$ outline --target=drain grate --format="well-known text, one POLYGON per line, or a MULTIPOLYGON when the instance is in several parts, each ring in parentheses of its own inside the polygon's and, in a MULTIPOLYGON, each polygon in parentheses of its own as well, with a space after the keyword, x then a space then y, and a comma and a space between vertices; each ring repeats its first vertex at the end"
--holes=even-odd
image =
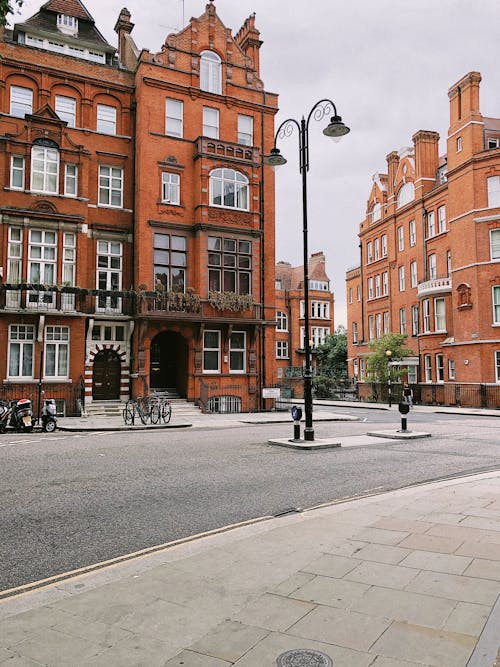
POLYGON ((277 667, 333 667, 333 663, 330 657, 323 653, 315 650, 307 649, 293 649, 279 655, 276 661, 277 667))

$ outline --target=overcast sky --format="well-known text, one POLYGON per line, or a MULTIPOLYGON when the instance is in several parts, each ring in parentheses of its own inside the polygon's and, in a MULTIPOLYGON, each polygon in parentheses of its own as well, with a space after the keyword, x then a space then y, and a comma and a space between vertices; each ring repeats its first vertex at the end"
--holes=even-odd
MULTIPOLYGON (((275 125, 290 116, 300 120, 320 98, 331 98, 351 132, 336 144, 322 135, 323 123, 310 122, 310 168, 308 180, 309 222, 309 252, 324 251, 336 301, 335 325, 346 322, 345 270, 358 263, 358 227, 364 217, 373 173, 386 171, 386 154, 410 144, 415 130, 437 130, 441 136, 440 153, 444 153, 449 119, 447 89, 468 71, 481 71, 481 112, 487 116, 500 117, 500 3, 496 0, 306 0, 215 0, 216 11, 224 24, 234 35, 253 11, 261 34, 261 74, 266 90, 278 93, 280 110, 275 125)), ((201 0, 83 0, 107 40, 117 45, 113 28, 122 6, 130 10, 135 27, 132 34, 138 46, 159 52, 167 34, 181 28, 191 17, 203 14, 207 1, 201 0)), ((302 265, 302 225, 301 182, 298 167, 298 139, 296 135, 279 143, 289 163, 276 171, 276 259, 302 265)), ((26 0, 21 14, 14 17, 15 22, 34 14, 44 0, 26 0)))

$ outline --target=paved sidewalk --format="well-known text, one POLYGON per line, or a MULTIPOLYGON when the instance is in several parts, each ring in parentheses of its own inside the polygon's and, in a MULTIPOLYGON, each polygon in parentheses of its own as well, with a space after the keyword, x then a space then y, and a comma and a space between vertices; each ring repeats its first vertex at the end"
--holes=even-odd
MULTIPOLYGON (((284 651, 302 649, 321 651, 332 659, 334 667, 408 667, 418 665, 441 667, 494 667, 498 655, 500 630, 500 471, 414 487, 276 518, 268 518, 172 546, 54 584, 0 602, 0 664, 12 667, 39 665, 73 667, 181 666, 188 667, 272 667, 284 651)), ((294 662, 301 666, 320 663, 294 662)))
MULTIPOLYGON (((90 431, 163 429, 202 426, 210 428, 228 427, 244 423, 254 424, 277 423, 292 423, 289 410, 269 412, 225 414, 204 414, 194 408, 187 414, 181 412, 177 414, 174 407, 171 422, 165 425, 144 425, 140 422, 132 426, 125 425, 121 416, 72 417, 58 418, 58 430, 75 431, 90 431)), ((313 418, 314 422, 329 421, 357 421, 356 409, 367 409, 380 410, 394 413, 393 417, 396 422, 400 417, 397 404, 390 407, 386 404, 369 403, 358 401, 339 401, 315 400, 313 418), (335 408, 343 408, 352 409, 351 415, 335 412, 335 408)), ((500 410, 430 406, 415 406, 411 409, 415 412, 429 412, 479 416, 500 417, 500 410)), ((293 404, 302 405, 303 399, 298 399, 290 402, 290 408, 293 404)))

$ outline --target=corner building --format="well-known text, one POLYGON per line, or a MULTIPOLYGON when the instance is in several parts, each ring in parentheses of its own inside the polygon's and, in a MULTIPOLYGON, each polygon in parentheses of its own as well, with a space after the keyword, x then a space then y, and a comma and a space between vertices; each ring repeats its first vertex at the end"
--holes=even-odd
POLYGON ((0 35, 0 175, 3 190, 0 205, 1 258, 0 335, 7 342, 0 357, 0 375, 4 397, 44 393, 58 397, 68 413, 78 411, 78 402, 125 399, 157 390, 170 390, 209 409, 222 409, 226 400, 241 411, 260 408, 261 388, 274 376, 274 184, 272 170, 263 166, 264 148, 273 144, 277 96, 264 90, 259 67, 260 37, 252 14, 235 36, 222 24, 212 2, 178 34, 169 35, 158 53, 138 49, 133 40, 131 14, 123 8, 115 25, 118 50, 106 42, 80 0, 48 0, 33 17, 0 35))
POLYGON ((438 148, 439 136, 435 131, 418 131, 413 136, 413 145, 387 155, 387 172, 374 174, 365 220, 360 225, 360 264, 348 271, 346 276, 349 338, 349 373, 360 381, 360 396, 370 391, 365 381, 365 365, 369 342, 389 332, 399 332, 408 334, 407 345, 415 354, 406 360, 409 382, 414 385, 421 400, 449 404, 466 403, 499 407, 500 355, 500 119, 485 117, 480 112, 479 98, 481 75, 471 71, 449 89, 450 121, 445 154, 440 156, 438 148))

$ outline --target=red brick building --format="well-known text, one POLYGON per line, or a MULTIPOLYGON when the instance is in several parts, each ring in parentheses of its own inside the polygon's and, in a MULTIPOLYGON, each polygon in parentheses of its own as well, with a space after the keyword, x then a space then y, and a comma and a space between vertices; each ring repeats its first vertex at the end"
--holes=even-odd
POLYGON ((152 389, 171 389, 190 400, 217 408, 227 395, 242 411, 259 408, 262 387, 274 377, 274 183, 272 170, 263 166, 262 155, 273 143, 277 96, 264 90, 259 68, 260 37, 252 14, 235 36, 222 24, 212 2, 178 34, 168 36, 159 52, 139 51, 130 35, 134 27, 128 10, 122 10, 115 25, 118 50, 106 42, 80 0, 49 0, 29 19, 0 35, 0 176, 3 194, 0 203, 0 337, 7 342, 0 357, 0 376, 4 395, 35 394, 38 388, 65 399, 68 411, 75 410, 75 397, 83 384, 86 403, 147 394, 152 389))
POLYGON ((439 134, 430 130, 414 133, 412 146, 391 152, 387 157, 387 173, 375 174, 367 205, 367 216, 360 226, 360 265, 347 273, 348 330, 349 336, 349 372, 363 381, 369 341, 389 332, 404 332, 415 355, 407 360, 409 382, 422 384, 423 400, 433 387, 434 401, 451 403, 458 402, 456 385, 466 383, 477 386, 500 385, 500 119, 482 116, 479 103, 480 73, 470 72, 449 89, 450 121, 446 153, 440 157, 438 149, 439 134))
MULTIPOLYGON (((290 263, 281 261, 276 264, 276 339, 275 343, 276 371, 276 383, 293 386, 294 396, 301 396, 303 389, 302 373, 305 360, 304 342, 305 338, 304 305, 304 266, 292 267, 290 263)), ((330 280, 326 272, 324 252, 318 252, 311 255, 308 266, 309 284, 309 302, 310 306, 309 319, 310 330, 309 335, 314 362, 314 348, 324 342, 327 336, 334 332, 334 296, 330 289, 330 280)))

